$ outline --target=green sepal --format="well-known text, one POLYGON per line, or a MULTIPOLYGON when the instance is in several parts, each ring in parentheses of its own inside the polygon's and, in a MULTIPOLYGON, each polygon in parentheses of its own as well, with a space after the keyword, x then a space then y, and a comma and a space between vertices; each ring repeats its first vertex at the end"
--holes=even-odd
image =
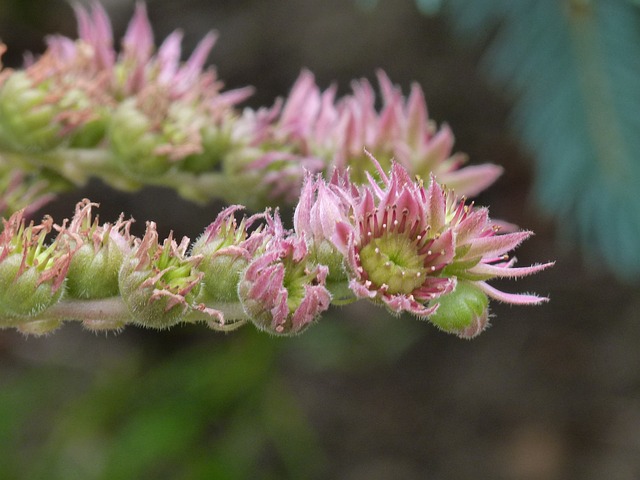
POLYGON ((464 334, 466 329, 473 326, 479 321, 484 321, 485 325, 488 315, 488 306, 489 300, 486 294, 470 282, 459 280, 453 292, 442 296, 430 302, 430 306, 438 305, 438 310, 427 319, 440 329, 447 332, 465 336, 470 336, 464 334))
POLYGON ((152 299, 155 290, 154 286, 143 286, 142 284, 154 274, 152 270, 148 269, 136 270, 138 263, 138 259, 133 256, 125 259, 119 273, 119 287, 120 293, 131 315, 132 323, 149 328, 166 329, 180 322, 188 311, 188 305, 180 303, 170 306, 168 297, 163 297, 152 299))
POLYGON ((40 283, 41 273, 36 267, 27 267, 18 276, 22 263, 22 254, 11 254, 0 263, 0 313, 4 318, 0 319, 0 326, 14 326, 25 321, 25 317, 34 316, 42 312, 60 300, 64 292, 64 284, 54 291, 51 284, 47 282, 40 283))
POLYGON ((109 239, 107 244, 96 251, 93 245, 85 244, 76 251, 72 257, 67 276, 67 293, 69 297, 80 299, 97 299, 115 296, 119 294, 118 273, 123 260, 122 251, 109 239))

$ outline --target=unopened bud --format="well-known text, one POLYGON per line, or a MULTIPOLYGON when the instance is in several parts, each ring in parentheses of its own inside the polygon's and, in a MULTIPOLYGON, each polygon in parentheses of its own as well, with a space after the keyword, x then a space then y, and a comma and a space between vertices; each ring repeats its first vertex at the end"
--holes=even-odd
POLYGON ((160 246, 154 222, 149 222, 144 237, 131 254, 126 257, 119 273, 119 287, 121 295, 131 314, 133 323, 152 328, 164 329, 180 322, 191 306, 193 299, 197 296, 202 275, 194 269, 200 259, 199 257, 186 257, 188 240, 185 236, 179 246, 171 235, 160 246))
POLYGON ((429 316, 428 320, 443 331, 456 334, 460 337, 470 339, 480 334, 488 325, 489 314, 488 309, 488 296, 470 282, 460 280, 453 291, 432 301, 430 305, 438 305, 436 312, 429 316))

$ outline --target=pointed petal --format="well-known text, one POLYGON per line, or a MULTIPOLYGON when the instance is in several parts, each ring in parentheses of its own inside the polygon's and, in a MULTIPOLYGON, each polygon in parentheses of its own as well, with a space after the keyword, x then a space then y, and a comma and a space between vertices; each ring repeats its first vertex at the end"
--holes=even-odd
POLYGON ((464 257, 468 258, 480 257, 485 258, 498 257, 514 249, 523 241, 531 236, 534 232, 526 231, 521 232, 477 238, 472 242, 470 250, 464 257))
POLYGON ((516 267, 491 265, 482 263, 480 263, 467 271, 473 274, 484 275, 492 277, 509 278, 518 278, 530 275, 536 273, 552 266, 556 263, 554 262, 550 262, 543 264, 537 264, 526 267, 516 267))
POLYGON ((491 164, 485 164, 481 165, 473 165, 451 172, 440 174, 440 180, 452 188, 457 194, 472 197, 476 196, 495 182, 503 174, 503 168, 497 165, 491 164))
POLYGON ((548 301, 548 297, 542 297, 531 294, 511 294, 498 290, 484 282, 474 282, 474 284, 490 297, 502 302, 517 305, 537 305, 548 301))

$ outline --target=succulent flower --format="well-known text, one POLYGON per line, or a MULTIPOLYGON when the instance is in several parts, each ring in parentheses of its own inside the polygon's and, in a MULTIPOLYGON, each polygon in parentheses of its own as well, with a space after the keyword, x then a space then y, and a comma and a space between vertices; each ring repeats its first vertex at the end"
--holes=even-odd
POLYGON ((106 223, 100 226, 97 216, 92 218, 92 208, 99 206, 85 199, 76 205, 75 214, 70 223, 57 227, 59 231, 58 240, 67 244, 74 253, 72 257, 67 275, 67 294, 70 298, 87 299, 97 299, 115 296, 119 294, 118 273, 125 255, 130 253, 132 246, 132 238, 129 232, 131 220, 124 221, 122 217, 114 224, 106 223))
POLYGON ((202 283, 200 292, 195 301, 199 310, 209 315, 207 323, 212 328, 218 330, 226 330, 230 329, 244 319, 235 318, 229 319, 215 306, 239 304, 238 287, 241 274, 246 268, 257 250, 264 242, 264 235, 260 227, 249 234, 248 230, 256 221, 265 215, 259 214, 243 218, 238 226, 234 213, 245 208, 239 205, 232 205, 223 210, 217 217, 215 221, 208 226, 192 247, 191 254, 201 258, 198 268, 202 273, 202 283))
POLYGON ((379 171, 384 183, 384 191, 370 176, 370 184, 359 188, 352 198, 350 221, 338 221, 332 240, 345 257, 351 277, 351 288, 358 298, 366 298, 382 303, 394 313, 408 311, 420 317, 427 317, 437 309, 426 305, 429 301, 454 290, 456 283, 455 277, 443 277, 438 274, 455 256, 455 245, 452 231, 431 233, 429 205, 429 196, 421 185, 412 181, 404 168, 395 162, 388 178, 381 166, 379 171))
MULTIPOLYGON (((383 104, 380 112, 376 108, 376 93, 367 79, 352 83, 353 93, 337 100, 335 84, 323 92, 316 84, 313 75, 303 70, 285 102, 277 102, 271 110, 244 116, 256 122, 253 132, 256 144, 262 144, 265 150, 286 146, 287 157, 280 154, 278 170, 292 172, 296 166, 301 171, 303 161, 306 169, 315 172, 336 168, 343 171, 349 168, 351 180, 356 183, 366 182, 366 173, 375 171, 367 156, 363 154, 363 146, 381 158, 393 158, 410 172, 426 178, 431 174, 464 194, 475 195, 495 181, 502 171, 500 167, 489 164, 463 167, 467 160, 465 155, 452 153, 454 139, 451 130, 445 125, 438 129, 428 117, 423 91, 416 83, 412 86, 410 96, 405 100, 399 88, 393 85, 385 73, 379 70, 378 75, 383 104), (312 158, 321 160, 320 164, 313 163, 312 158)), ((262 168, 271 163, 257 165, 262 168)))
POLYGON ((308 249, 303 239, 284 230, 277 214, 273 217, 267 216, 269 237, 261 253, 257 254, 242 275, 238 287, 239 298, 246 313, 257 328, 275 335, 294 335, 300 333, 313 323, 319 315, 329 307, 332 297, 324 285, 328 271, 327 266, 314 264, 309 257, 308 249))
POLYGON ((72 254, 71 250, 56 240, 49 245, 45 245, 46 236, 52 230, 53 220, 48 216, 39 224, 31 223, 27 225, 23 216, 23 211, 18 211, 7 220, 3 220, 3 230, 0 236, 0 312, 7 317, 1 321, 5 326, 24 322, 19 317, 34 315, 43 311, 60 300, 64 293, 64 285, 72 254))
MULTIPOLYGON (((460 194, 475 196, 493 183, 502 174, 502 167, 490 164, 464 166, 468 160, 466 155, 453 152, 454 137, 450 128, 445 124, 438 129, 434 121, 429 119, 423 91, 417 83, 412 84, 409 97, 405 99, 399 87, 395 86, 383 71, 379 70, 377 74, 383 105, 378 113, 376 107, 376 92, 367 80, 352 82, 353 95, 345 97, 339 106, 340 111, 341 141, 334 163, 340 169, 350 168, 360 183, 365 182, 365 172, 375 173, 367 155, 363 155, 363 146, 380 159, 392 158, 411 174, 426 178, 434 174, 439 182, 448 185, 460 194)), ((385 171, 390 166, 385 163, 385 171)))
POLYGON ((216 40, 214 32, 207 34, 186 62, 181 62, 181 32, 173 32, 156 51, 152 31, 144 3, 139 2, 122 41, 121 53, 116 52, 110 21, 104 9, 96 1, 89 10, 77 5, 75 11, 78 22, 79 38, 75 40, 58 35, 49 37, 45 53, 37 59, 29 58, 24 71, 3 70, 0 79, 0 146, 19 152, 45 152, 60 146, 75 148, 110 148, 123 169, 135 176, 158 176, 175 166, 196 173, 216 168, 231 145, 231 132, 227 125, 236 114, 233 107, 252 93, 251 87, 222 92, 222 85, 213 69, 203 69, 207 57, 216 40))
POLYGON ((330 239, 334 237, 337 223, 348 221, 349 204, 339 190, 333 185, 326 183, 321 176, 315 176, 308 174, 301 192, 299 201, 294 212, 294 230, 297 235, 305 240, 310 254, 316 263, 328 266, 326 285, 332 296, 332 304, 343 304, 350 303, 356 299, 349 287, 349 277, 346 270, 344 255, 336 248, 330 239))
POLYGON ((151 328, 167 328, 181 321, 190 308, 198 293, 202 276, 195 268, 202 257, 186 255, 190 239, 184 237, 178 245, 171 235, 160 245, 155 223, 148 222, 144 237, 136 242, 132 251, 125 259, 119 272, 119 287, 120 293, 130 312, 134 323, 151 328))
MULTIPOLYGON (((393 162, 389 177, 377 161, 371 157, 381 179, 380 184, 370 175, 368 185, 355 188, 346 176, 334 177, 333 188, 340 191, 349 204, 346 211, 338 216, 335 230, 330 228, 326 231, 336 247, 345 257, 350 278, 350 286, 355 295, 384 305, 394 313, 409 312, 419 317, 433 319, 440 306, 450 304, 456 299, 466 301, 475 295, 477 306, 457 309, 442 307, 451 313, 446 316, 444 311, 434 318, 445 329, 469 336, 473 321, 486 325, 486 313, 476 307, 487 303, 477 293, 510 303, 535 304, 547 299, 533 295, 507 294, 489 286, 485 281, 495 277, 516 277, 535 273, 552 265, 551 263, 521 268, 513 268, 514 261, 507 261, 504 255, 529 236, 531 232, 519 232, 497 235, 498 228, 489 219, 487 209, 474 209, 438 184, 433 175, 427 188, 422 181, 413 182, 404 166, 393 162), (462 280, 466 283, 458 291, 457 286, 462 280)), ((336 206, 334 202, 329 212, 336 206)))

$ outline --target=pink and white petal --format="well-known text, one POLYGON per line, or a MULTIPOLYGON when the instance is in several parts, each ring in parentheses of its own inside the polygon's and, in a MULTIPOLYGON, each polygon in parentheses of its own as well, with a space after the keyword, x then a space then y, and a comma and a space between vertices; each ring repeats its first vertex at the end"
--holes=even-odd
POLYGON ((473 258, 477 257, 488 258, 496 257, 504 254, 514 249, 523 241, 530 237, 534 233, 529 231, 523 231, 502 235, 496 235, 485 237, 475 239, 472 243, 469 252, 464 256, 467 258, 473 258))
POLYGON ((503 168, 497 165, 491 164, 484 164, 482 165, 475 165, 467 166, 461 169, 445 173, 439 174, 439 180, 453 189, 457 195, 464 195, 470 197, 476 196, 495 182, 503 174, 503 168))
POLYGON ((530 294, 512 294, 500 291, 484 282, 473 282, 477 287, 490 297, 496 300, 506 303, 517 305, 537 305, 549 301, 549 298, 530 294))
POLYGON ((432 174, 430 184, 427 191, 428 211, 428 218, 427 220, 429 224, 435 232, 439 231, 445 226, 446 220, 446 200, 443 189, 437 182, 434 176, 432 174))
POLYGON ((511 264, 499 265, 493 265, 480 263, 467 271, 472 274, 485 275, 493 277, 506 278, 518 278, 530 275, 536 273, 552 266, 556 263, 555 262, 551 262, 543 264, 537 264, 526 267, 513 267, 509 266, 514 262, 508 262, 511 264))
POLYGON ((369 288, 355 279, 351 279, 349 283, 349 287, 355 295, 359 298, 366 298, 370 299, 375 298, 378 292, 374 290, 369 290, 369 288))
POLYGON ((421 318, 427 317, 435 312, 438 307, 436 306, 426 306, 416 301, 413 296, 399 295, 388 296, 384 294, 381 298, 389 310, 398 314, 406 311, 421 318))

